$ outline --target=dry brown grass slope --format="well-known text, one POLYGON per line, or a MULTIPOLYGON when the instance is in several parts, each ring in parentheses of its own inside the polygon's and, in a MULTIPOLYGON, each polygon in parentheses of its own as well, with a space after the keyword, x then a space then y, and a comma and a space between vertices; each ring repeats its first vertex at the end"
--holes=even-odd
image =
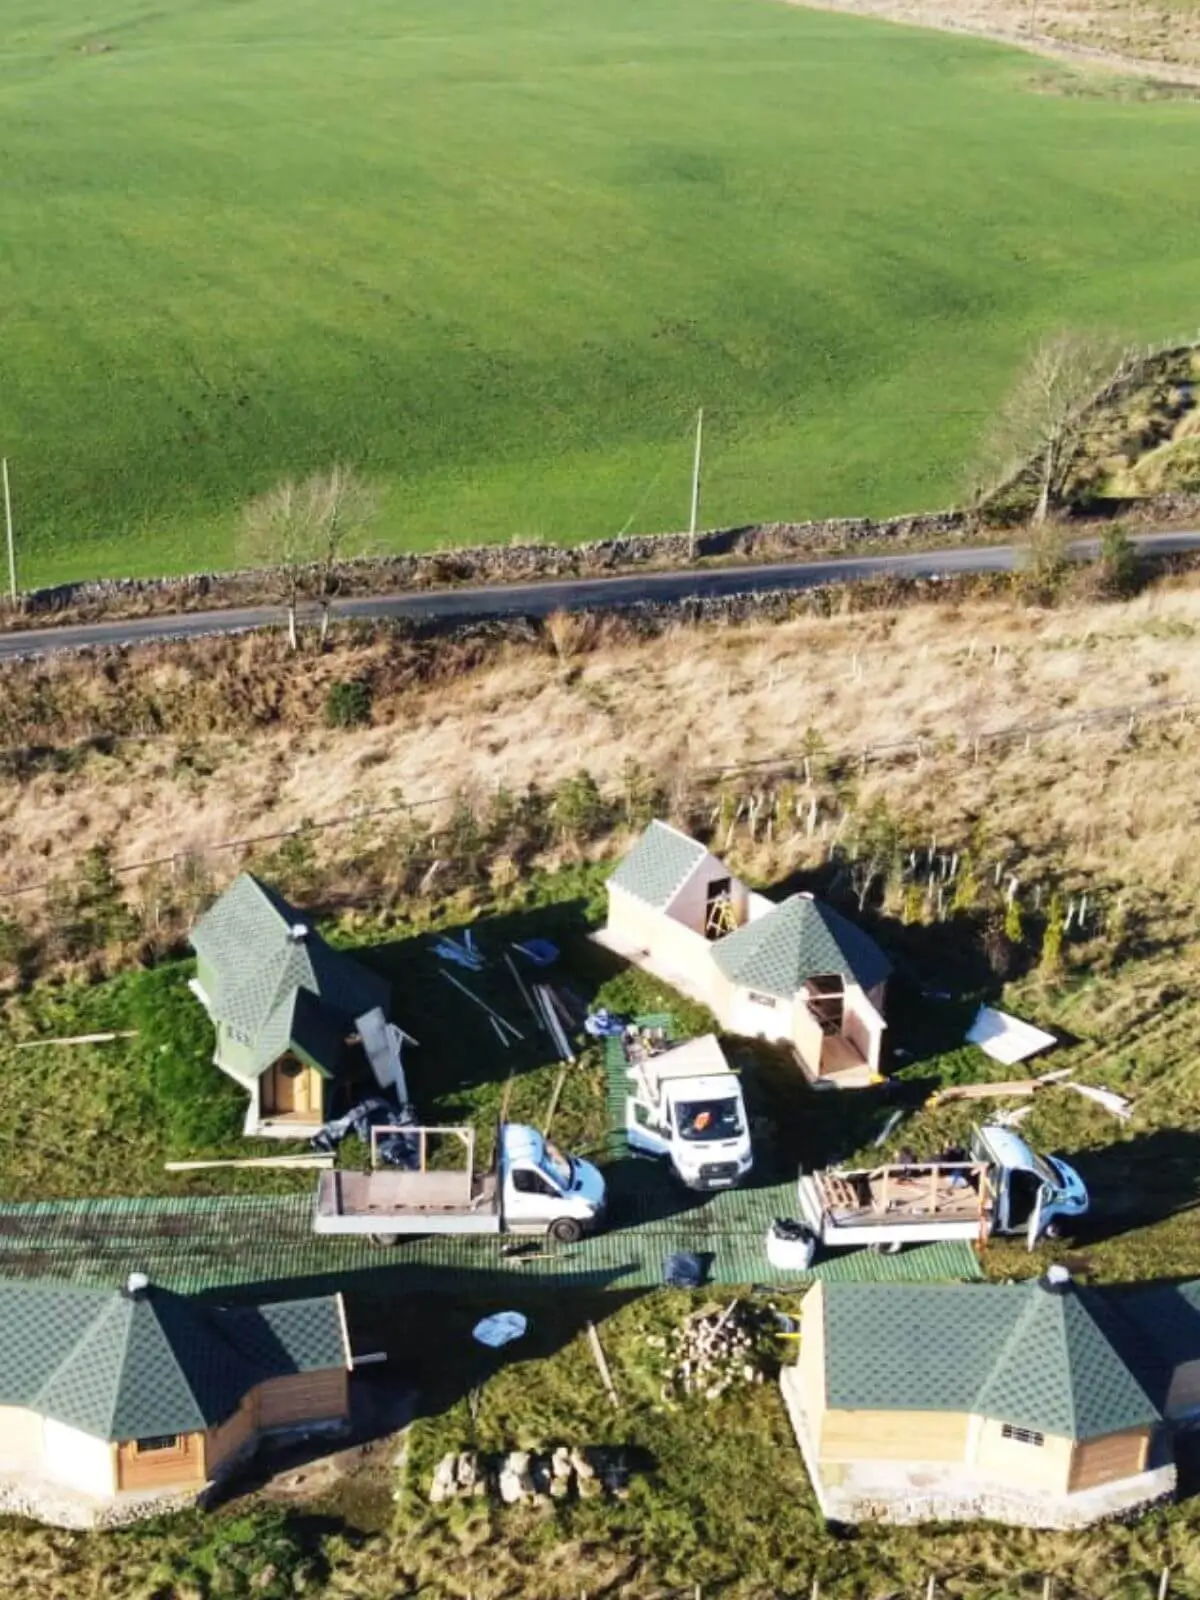
MULTIPOLYGON (((932 830, 960 839, 981 820, 993 842, 1011 839, 1018 857, 1068 860, 1073 871, 1155 891, 1200 887, 1193 799, 1200 746, 1189 714, 1082 735, 1069 725, 1047 735, 974 748, 973 740, 1000 726, 1074 717, 1101 708, 1200 696, 1200 584, 1165 581, 1132 601, 1036 611, 1006 600, 740 626, 681 628, 638 642, 579 639, 551 648, 505 646, 491 661, 441 682, 396 681, 388 663, 400 646, 381 639, 273 666, 292 708, 253 730, 171 735, 82 756, 67 769, 0 778, 0 888, 13 889, 64 870, 94 842, 110 841, 120 863, 191 850, 374 806, 553 784, 582 767, 614 783, 626 758, 676 779, 707 767, 797 755, 810 728, 833 750, 924 740, 924 759, 873 763, 853 780, 859 806, 881 793, 920 837, 932 830), (342 733, 323 727, 318 712, 324 682, 360 673, 381 681, 372 727, 342 733)), ((120 694, 133 695, 140 676, 154 676, 189 727, 222 680, 193 654, 187 669, 169 652, 126 660, 120 694)), ((266 677, 262 646, 242 645, 220 670, 266 677)), ((56 694, 70 698, 72 671, 85 697, 93 668, 59 665, 56 694)))
POLYGON ((1174 4, 1156 4, 1151 0, 1133 0, 1127 4, 1111 0, 786 0, 790 3, 871 16, 899 23, 974 34, 1097 71, 1097 75, 1120 73, 1154 77, 1200 88, 1200 11, 1187 0, 1174 4))

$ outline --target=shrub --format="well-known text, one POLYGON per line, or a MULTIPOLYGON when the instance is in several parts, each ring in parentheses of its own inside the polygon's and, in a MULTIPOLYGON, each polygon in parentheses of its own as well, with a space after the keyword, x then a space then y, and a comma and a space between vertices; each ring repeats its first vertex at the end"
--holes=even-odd
POLYGON ((577 843, 581 843, 593 838, 608 826, 610 819, 610 807, 601 794, 591 774, 581 769, 576 775, 561 782, 554 791, 551 806, 551 815, 555 829, 561 839, 577 843))
POLYGON ((1041 954, 1041 968, 1044 973, 1051 976, 1056 974, 1062 969, 1062 950, 1065 928, 1065 921, 1061 897, 1056 893, 1051 897, 1043 936, 1041 954))
POLYGON ((35 949, 33 939, 22 926, 15 920, 6 916, 0 916, 0 972, 11 970, 19 973, 25 966, 35 949))
POLYGON ((1061 525, 1048 521, 1032 526, 1024 561, 1016 575, 1017 592, 1024 602, 1031 605, 1053 606, 1060 600, 1070 571, 1065 534, 1061 525))
POLYGON ((46 896, 47 916, 66 956, 77 957, 135 938, 139 931, 138 920, 124 901, 122 889, 114 870, 111 844, 101 843, 91 847, 83 858, 75 879, 57 879, 51 883, 46 896))
POLYGON ((964 852, 960 859, 958 872, 955 881, 950 910, 955 913, 968 913, 975 909, 980 897, 980 885, 972 857, 969 853, 964 852))
POLYGON ((335 681, 330 685, 325 698, 324 713, 326 723, 330 728, 347 729, 366 725, 371 721, 373 697, 370 682, 361 679, 335 681))
POLYGON ((1101 537, 1097 573, 1100 592, 1107 597, 1122 598, 1133 594, 1138 587, 1139 569, 1137 549, 1120 523, 1105 528, 1101 537))

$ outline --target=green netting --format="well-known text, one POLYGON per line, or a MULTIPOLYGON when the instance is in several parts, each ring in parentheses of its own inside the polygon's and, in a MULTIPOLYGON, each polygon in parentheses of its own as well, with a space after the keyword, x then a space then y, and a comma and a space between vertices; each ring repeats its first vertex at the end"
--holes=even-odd
MULTIPOLYGON (((981 1276, 973 1250, 964 1243, 929 1245, 890 1258, 863 1251, 832 1257, 805 1275, 778 1275, 765 1259, 765 1230, 772 1217, 789 1211, 790 1186, 723 1192, 679 1215, 648 1215, 569 1248, 546 1244, 544 1255, 518 1261, 503 1252, 513 1243, 496 1238, 424 1237, 381 1251, 365 1240, 316 1238, 311 1231, 311 1202, 304 1196, 49 1202, 0 1205, 0 1272, 11 1275, 58 1277, 80 1282, 112 1283, 139 1269, 167 1286, 192 1291, 302 1279, 351 1287, 355 1274, 396 1274, 398 1287, 463 1288, 465 1278, 528 1277, 544 1282, 630 1289, 658 1286, 667 1254, 688 1249, 709 1257, 711 1281, 722 1284, 799 1283, 816 1278, 862 1281, 963 1279, 981 1276)), ((521 1249, 543 1249, 541 1241, 521 1240, 521 1249)))
MULTIPOLYGON (((805 1283, 814 1278, 868 1282, 982 1277, 970 1244, 927 1245, 895 1256, 877 1256, 865 1250, 831 1256, 806 1274, 779 1274, 766 1258, 766 1231, 775 1217, 795 1215, 794 1181, 724 1190, 713 1195, 685 1195, 673 1186, 662 1163, 635 1157, 626 1141, 626 1063, 619 1038, 609 1038, 605 1047, 611 1223, 609 1231, 570 1247, 533 1239, 414 1237, 386 1251, 356 1238, 317 1238, 312 1232, 312 1200, 305 1195, 207 1197, 190 1200, 75 1200, 0 1206, 0 1272, 113 1284, 135 1269, 174 1289, 195 1291, 304 1280, 306 1288, 353 1287, 356 1275, 395 1277, 398 1291, 422 1288, 487 1288, 500 1278, 530 1278, 538 1283, 630 1289, 659 1286, 666 1257, 683 1249, 704 1257, 713 1283, 805 1283)), ((668 1012, 637 1020, 674 1034, 675 1022, 668 1012)))
MULTIPOLYGON (((982 1276, 974 1251, 966 1242, 933 1244, 888 1257, 857 1250, 821 1260, 809 1274, 779 1274, 766 1259, 764 1238, 774 1217, 795 1215, 794 1182, 749 1186, 705 1196, 682 1195, 669 1181, 662 1163, 633 1157, 624 1135, 625 1063, 619 1038, 606 1041, 609 1176, 612 1206, 609 1231, 570 1247, 530 1239, 423 1237, 381 1251, 364 1240, 318 1238, 311 1232, 312 1200, 307 1195, 85 1200, 0 1205, 0 1273, 113 1284, 136 1269, 175 1289, 196 1291, 303 1280, 305 1289, 353 1286, 355 1275, 394 1275, 397 1289, 433 1288, 462 1289, 472 1277, 481 1288, 514 1275, 543 1283, 634 1289, 660 1285, 667 1255, 691 1250, 705 1258, 712 1283, 799 1285, 813 1279, 868 1281, 972 1279, 982 1276)), ((639 1018, 644 1025, 675 1029, 670 1013, 639 1018)))

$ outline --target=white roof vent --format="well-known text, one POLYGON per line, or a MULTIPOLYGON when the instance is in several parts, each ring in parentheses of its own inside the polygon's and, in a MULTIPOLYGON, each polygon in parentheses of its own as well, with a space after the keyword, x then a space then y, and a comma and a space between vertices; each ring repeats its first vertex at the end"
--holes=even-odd
POLYGON ((136 1271, 129 1274, 126 1285, 126 1291, 129 1298, 136 1299, 145 1293, 150 1287, 150 1277, 143 1272, 136 1271))
POLYGON ((1056 1293, 1062 1293, 1069 1287, 1072 1281, 1072 1277, 1068 1268, 1062 1264, 1054 1263, 1047 1268, 1043 1282, 1047 1290, 1056 1293))
POLYGON ((309 929, 308 925, 302 922, 298 922, 291 925, 289 929, 288 936, 291 941, 295 943, 301 943, 305 941, 309 933, 309 929))

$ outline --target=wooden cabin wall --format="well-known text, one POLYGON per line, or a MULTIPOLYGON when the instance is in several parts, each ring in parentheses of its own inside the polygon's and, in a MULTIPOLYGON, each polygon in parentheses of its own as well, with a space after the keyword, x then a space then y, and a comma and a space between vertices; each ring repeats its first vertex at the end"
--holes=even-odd
POLYGON ((827 1409, 822 1427, 819 1457, 822 1463, 865 1460, 962 1461, 966 1453, 969 1417, 955 1412, 887 1411, 854 1411, 827 1409))
POLYGON ((225 1422, 209 1430, 205 1437, 205 1460, 207 1476, 211 1477, 227 1459, 240 1450, 255 1433, 258 1426, 257 1411, 257 1391, 251 1391, 242 1401, 237 1411, 225 1422))
POLYGON ((167 1449, 139 1452, 135 1441, 122 1442, 116 1448, 118 1486, 120 1490, 158 1490, 176 1487, 199 1487, 207 1480, 204 1433, 179 1434, 176 1446, 167 1449))
POLYGON ((1142 1428, 1108 1435, 1077 1443, 1074 1450, 1069 1482, 1072 1491, 1096 1487, 1105 1483, 1136 1475, 1144 1470, 1149 1449, 1150 1434, 1148 1429, 1142 1428))
POLYGON ((271 1379, 257 1389, 258 1425, 261 1430, 294 1426, 300 1423, 340 1419, 348 1415, 348 1373, 342 1369, 332 1369, 271 1379))

